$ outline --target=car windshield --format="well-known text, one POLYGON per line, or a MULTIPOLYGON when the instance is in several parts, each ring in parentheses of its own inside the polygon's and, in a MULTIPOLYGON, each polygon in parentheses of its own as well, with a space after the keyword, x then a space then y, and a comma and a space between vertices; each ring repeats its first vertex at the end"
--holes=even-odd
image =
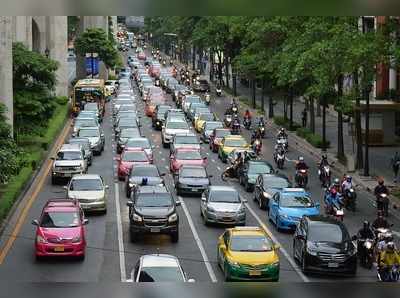
POLYGON ((77 140, 71 139, 70 141, 69 139, 69 144, 77 144, 81 145, 84 149, 90 149, 90 142, 87 140, 77 140))
POLYGON ((126 126, 128 125, 132 127, 136 127, 138 126, 136 120, 137 119, 127 118, 121 118, 118 124, 120 126, 126 126))
POLYGON ((167 127, 165 128, 170 129, 189 129, 188 124, 186 122, 180 121, 178 122, 168 122, 167 127))
POLYGON ((251 235, 236 235, 231 238, 230 247, 231 251, 239 251, 258 252, 271 251, 273 246, 271 241, 266 237, 265 236, 251 235))
POLYGON ((89 111, 98 111, 98 109, 97 104, 91 104, 89 103, 84 106, 84 110, 89 111))
POLYGON ((312 200, 307 196, 301 195, 301 196, 292 194, 294 195, 285 195, 281 196, 280 201, 280 207, 297 208, 304 208, 313 207, 314 205, 312 200))
POLYGON ((81 160, 82 158, 81 152, 79 151, 59 151, 57 154, 57 160, 81 160))
POLYGON ((180 175, 181 177, 186 178, 207 178, 207 174, 204 168, 182 168, 180 175))
POLYGON ((266 189, 267 188, 286 188, 291 186, 290 182, 287 180, 283 178, 277 177, 265 177, 263 183, 266 189))
POLYGON ((177 267, 163 267, 159 266, 161 267, 148 267, 142 268, 142 270, 140 273, 138 281, 141 282, 183 282, 184 280, 183 276, 179 268, 177 267))
POLYGON ((262 174, 268 174, 272 172, 272 171, 271 167, 267 164, 263 163, 250 163, 248 173, 253 175, 262 174))
POLYGON ((133 103, 131 99, 128 100, 116 99, 114 102, 115 105, 120 105, 131 104, 133 103))
POLYGON ((176 136, 175 139, 174 144, 199 144, 199 141, 198 141, 196 136, 176 136))
POLYGON ((144 194, 139 194, 136 200, 135 205, 137 207, 169 207, 173 205, 173 201, 171 195, 168 193, 142 193, 144 194))
POLYGON ((214 120, 214 115, 209 113, 205 114, 200 114, 199 119, 201 120, 210 121, 214 120))
POLYGON ((222 128, 223 126, 224 125, 220 122, 207 122, 205 126, 205 129, 208 131, 212 130, 216 128, 222 128))
POLYGON ((125 151, 122 155, 122 161, 143 162, 148 161, 147 155, 146 155, 144 151, 125 151))
POLYGON ((237 138, 239 139, 225 139, 225 146, 230 147, 245 147, 247 144, 246 140, 241 138, 237 138))
POLYGON ((137 176, 144 177, 142 176, 151 177, 159 177, 158 170, 154 167, 134 167, 132 171, 131 176, 137 176))
POLYGON ((82 129, 80 130, 78 135, 81 137, 99 137, 100 135, 100 133, 98 129, 82 129))
POLYGON ((176 154, 176 159, 181 160, 198 160, 202 159, 201 155, 199 151, 178 151, 176 154))
POLYGON ((350 239, 348 232, 340 225, 336 224, 332 224, 320 222, 321 223, 312 223, 309 229, 307 240, 314 242, 328 242, 341 243, 344 241, 349 241, 350 239))
POLYGON ((138 130, 134 129, 123 129, 121 132, 120 137, 123 138, 135 137, 140 136, 140 134, 138 130))
POLYGON ((78 212, 74 212, 68 211, 70 212, 45 212, 42 217, 41 221, 40 226, 46 228, 65 228, 78 227, 80 223, 79 217, 79 213, 78 212))
POLYGON ((201 99, 198 97, 186 97, 185 103, 186 102, 187 104, 196 103, 201 103, 201 99))
POLYGON ((212 202, 218 202, 235 203, 239 203, 240 201, 239 195, 237 191, 233 190, 214 190, 210 192, 209 201, 212 202))
POLYGON ((228 130, 216 130, 216 137, 221 138, 222 138, 226 136, 231 135, 231 132, 228 130))
POLYGON ((144 139, 129 139, 125 145, 127 146, 125 147, 132 147, 143 148, 147 149, 150 148, 150 144, 148 140, 149 139, 142 138, 144 139))
POLYGON ((98 191, 103 190, 103 185, 101 180, 99 179, 72 179, 70 187, 71 192, 72 191, 98 191))
POLYGON ((79 119, 79 118, 75 120, 75 122, 74 126, 78 128, 84 126, 96 126, 98 125, 96 120, 94 119, 79 119))
POLYGON ((135 111, 136 109, 135 105, 125 104, 127 105, 121 105, 119 111, 135 111))

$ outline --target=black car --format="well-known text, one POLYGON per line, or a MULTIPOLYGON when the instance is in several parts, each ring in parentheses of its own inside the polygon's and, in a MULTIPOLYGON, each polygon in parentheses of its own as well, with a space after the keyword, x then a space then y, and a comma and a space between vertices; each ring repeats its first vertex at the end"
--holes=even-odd
POLYGON ((268 162, 263 160, 247 160, 241 169, 239 169, 240 176, 239 178, 240 184, 244 186, 246 190, 246 191, 251 192, 253 191, 255 186, 257 177, 261 174, 272 174, 275 172, 272 165, 268 162))
POLYGON ((258 203, 260 209, 267 209, 269 205, 269 199, 273 197, 274 194, 284 188, 289 188, 293 186, 286 176, 279 174, 263 174, 259 175, 256 181, 254 193, 254 198, 258 203))
POLYGON ((186 194, 196 194, 201 195, 206 188, 211 184, 209 178, 213 177, 207 174, 206 169, 202 166, 184 165, 179 168, 178 175, 174 176, 177 195, 186 194))
POLYGON ((207 80, 203 79, 199 79, 201 80, 196 80, 195 85, 194 83, 193 90, 196 91, 201 92, 205 92, 209 90, 210 90, 210 86, 207 80))
POLYGON ((346 274, 355 275, 357 270, 357 250, 344 224, 331 217, 319 215, 314 216, 304 216, 299 223, 294 234, 293 247, 293 257, 301 264, 301 268, 304 273, 311 272, 320 272, 330 274, 346 274))
POLYGON ((158 130, 161 130, 166 118, 165 117, 165 112, 172 108, 168 105, 157 105, 157 106, 152 116, 152 127, 158 130))
POLYGON ((137 165, 131 169, 129 175, 127 176, 125 190, 126 188, 126 197, 130 198, 132 191, 142 184, 144 178, 147 178, 146 185, 155 186, 160 185, 158 186, 164 185, 164 181, 161 177, 165 176, 165 173, 160 174, 157 166, 152 164, 146 165, 137 165))
POLYGON ((179 218, 176 207, 180 205, 180 201, 175 201, 172 196, 168 191, 165 186, 141 186, 134 191, 131 200, 126 203, 129 208, 130 230, 130 238, 131 242, 136 242, 143 234, 167 234, 171 235, 172 242, 178 242, 179 238, 179 218))

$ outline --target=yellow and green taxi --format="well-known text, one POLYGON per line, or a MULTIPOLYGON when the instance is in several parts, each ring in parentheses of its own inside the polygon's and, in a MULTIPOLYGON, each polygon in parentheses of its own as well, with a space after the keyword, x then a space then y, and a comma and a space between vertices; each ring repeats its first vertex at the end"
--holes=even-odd
POLYGON ((224 233, 219 237, 218 242, 217 256, 218 264, 224 274, 225 281, 236 280, 241 280, 245 281, 249 280, 266 281, 279 281, 280 264, 278 255, 279 245, 273 243, 270 237, 260 227, 236 227, 234 228, 226 229, 224 233))
POLYGON ((225 136, 222 140, 218 150, 218 156, 225 164, 227 161, 228 155, 235 149, 248 149, 251 147, 250 146, 247 142, 242 136, 238 135, 228 135, 230 136, 225 136))
POLYGON ((195 128, 195 129, 198 133, 202 133, 202 130, 204 127, 205 122, 210 121, 215 121, 216 119, 215 115, 212 113, 201 113, 196 119, 194 124, 195 128))

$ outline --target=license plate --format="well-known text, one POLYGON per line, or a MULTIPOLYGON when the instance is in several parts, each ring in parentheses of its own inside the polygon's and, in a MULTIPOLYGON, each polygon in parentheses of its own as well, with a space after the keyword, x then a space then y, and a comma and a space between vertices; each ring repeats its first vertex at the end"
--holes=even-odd
POLYGON ((64 247, 55 247, 54 250, 56 252, 64 252, 64 247))
POLYGON ((249 273, 250 276, 260 276, 261 275, 261 271, 257 270, 250 270, 249 273))
POLYGON ((332 263, 328 263, 328 267, 331 268, 335 268, 339 267, 339 264, 338 263, 330 262, 332 263))
POLYGON ((160 232, 160 228, 151 228, 150 231, 152 233, 159 233, 160 232))

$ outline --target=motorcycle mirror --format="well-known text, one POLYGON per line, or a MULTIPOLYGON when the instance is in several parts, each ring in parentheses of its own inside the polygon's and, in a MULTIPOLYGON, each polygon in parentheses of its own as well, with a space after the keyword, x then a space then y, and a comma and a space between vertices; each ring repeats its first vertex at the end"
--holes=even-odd
POLYGON ((351 238, 352 241, 354 241, 358 239, 357 235, 353 235, 351 238))

